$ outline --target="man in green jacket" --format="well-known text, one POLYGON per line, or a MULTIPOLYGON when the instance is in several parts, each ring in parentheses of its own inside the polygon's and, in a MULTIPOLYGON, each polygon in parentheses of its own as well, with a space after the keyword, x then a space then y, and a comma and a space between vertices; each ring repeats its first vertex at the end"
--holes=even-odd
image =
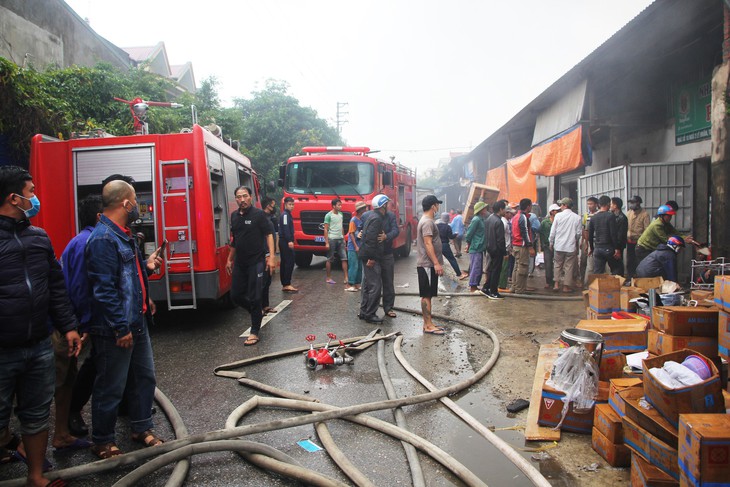
MULTIPOLYGON (((666 243, 669 237, 678 233, 671 223, 672 216, 677 213, 670 205, 662 205, 657 210, 657 217, 653 220, 642 234, 637 243, 636 252, 637 264, 639 263, 652 252, 657 249, 658 245, 666 243)), ((683 236, 685 242, 692 244, 696 242, 691 236, 683 236)))
POLYGON ((469 279, 470 292, 478 292, 483 271, 483 259, 486 248, 486 237, 485 226, 483 218, 487 210, 487 204, 479 200, 474 207, 474 215, 470 222, 465 238, 467 245, 467 250, 470 256, 469 279))

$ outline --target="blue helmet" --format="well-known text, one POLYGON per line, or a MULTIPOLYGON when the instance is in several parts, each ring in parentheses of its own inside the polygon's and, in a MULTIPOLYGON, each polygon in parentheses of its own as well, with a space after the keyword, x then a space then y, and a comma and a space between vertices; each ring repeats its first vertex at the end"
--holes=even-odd
POLYGON ((670 206, 666 205, 663 205, 658 208, 657 213, 658 216, 665 215, 675 215, 676 213, 670 206))
POLYGON ((682 237, 677 235, 674 235, 669 237, 666 245, 670 248, 676 252, 679 252, 680 249, 685 246, 685 243, 683 238, 682 237))
POLYGON ((390 201, 388 197, 386 195, 382 194, 378 194, 373 198, 372 203, 372 207, 373 209, 377 209, 382 207, 390 201))

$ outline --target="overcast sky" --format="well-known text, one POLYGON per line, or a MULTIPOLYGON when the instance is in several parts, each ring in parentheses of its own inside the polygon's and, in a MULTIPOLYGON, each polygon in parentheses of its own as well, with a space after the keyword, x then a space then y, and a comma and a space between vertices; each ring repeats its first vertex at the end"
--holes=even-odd
POLYGON ((395 155, 402 163, 419 168, 433 167, 451 152, 467 152, 508 121, 517 112, 650 4, 652 0, 524 0, 517 2, 489 0, 372 0, 357 2, 342 0, 220 0, 213 2, 193 2, 189 0, 65 0, 98 34, 120 47, 148 46, 164 41, 171 65, 192 62, 197 84, 209 76, 216 76, 225 106, 235 97, 248 97, 270 78, 289 82, 291 95, 335 125, 338 102, 346 103, 342 135, 348 144, 382 150, 382 156, 395 155))

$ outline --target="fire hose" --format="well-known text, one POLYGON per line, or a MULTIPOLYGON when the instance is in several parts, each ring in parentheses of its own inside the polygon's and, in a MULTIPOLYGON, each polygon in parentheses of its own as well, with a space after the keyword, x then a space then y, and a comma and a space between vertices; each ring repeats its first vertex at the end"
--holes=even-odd
MULTIPOLYGON (((149 462, 130 473, 126 478, 136 478, 137 472, 160 468, 161 464, 166 464, 183 459, 191 455, 220 449, 253 451, 250 446, 237 443, 197 446, 205 443, 231 439, 252 434, 288 428, 313 423, 317 424, 332 419, 344 419, 368 426, 411 444, 430 455, 455 474, 468 485, 485 485, 475 475, 450 456, 424 439, 391 424, 364 415, 364 413, 407 406, 444 398, 468 388, 486 375, 496 362, 500 349, 498 339, 491 330, 448 317, 433 315, 438 318, 457 322, 488 334, 494 345, 491 357, 473 376, 449 387, 403 398, 367 403, 346 407, 338 407, 298 400, 267 398, 255 396, 233 412, 247 412, 257 407, 283 407, 291 409, 313 411, 309 414, 261 423, 234 427, 179 438, 155 447, 136 451, 93 463, 48 473, 48 479, 62 478, 70 479, 140 462, 155 457, 161 457, 155 463, 149 462)), ((513 450, 506 443, 502 446, 495 444, 535 485, 546 487, 550 485, 538 470, 513 450)), ((272 471, 297 478, 291 464, 276 459, 277 464, 270 462, 272 471)), ((315 476, 308 479, 313 485, 342 485, 338 482, 304 469, 315 476)), ((24 478, 0 482, 0 487, 21 486, 24 482, 24 478)), ((233 364, 216 368, 216 373, 223 372, 233 364)), ((394 308, 401 311, 421 314, 417 311, 404 308, 394 308)), ((257 456, 250 453, 247 458, 252 459, 257 456)), ((126 481, 120 485, 132 485, 126 481)), ((258 449, 255 454, 259 454, 262 450, 258 449)), ((167 485, 178 485, 171 482, 167 485)))

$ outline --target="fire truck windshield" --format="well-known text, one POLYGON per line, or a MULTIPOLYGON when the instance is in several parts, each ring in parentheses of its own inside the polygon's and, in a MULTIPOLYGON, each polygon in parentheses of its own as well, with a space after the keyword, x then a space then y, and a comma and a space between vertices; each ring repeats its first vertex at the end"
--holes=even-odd
POLYGON ((366 194, 372 193, 374 188, 374 165, 365 162, 333 161, 317 161, 295 162, 289 164, 287 168, 284 189, 290 193, 323 194, 329 194, 339 196, 356 194, 362 197, 366 194))

